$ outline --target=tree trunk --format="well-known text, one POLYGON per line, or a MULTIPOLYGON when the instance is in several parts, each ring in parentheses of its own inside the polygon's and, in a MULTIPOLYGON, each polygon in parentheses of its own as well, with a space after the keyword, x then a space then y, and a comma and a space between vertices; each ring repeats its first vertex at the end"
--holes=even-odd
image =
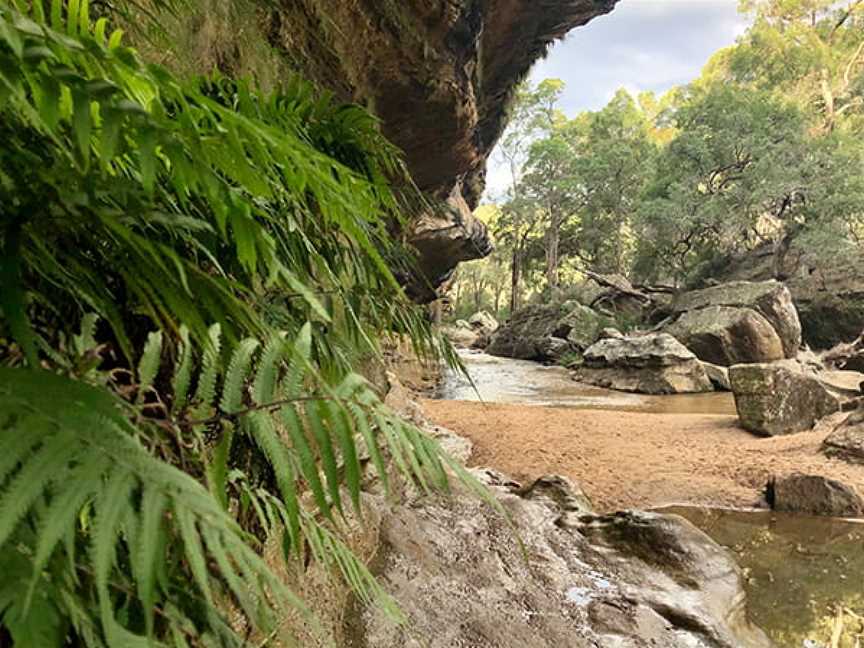
POLYGON ((552 289, 557 289, 559 284, 559 256, 561 219, 554 208, 550 210, 550 224, 545 236, 546 277, 548 285, 552 289))
POLYGON ((511 288, 510 309, 511 315, 519 308, 520 304, 519 285, 521 281, 521 241, 514 242, 514 247, 511 259, 511 288))

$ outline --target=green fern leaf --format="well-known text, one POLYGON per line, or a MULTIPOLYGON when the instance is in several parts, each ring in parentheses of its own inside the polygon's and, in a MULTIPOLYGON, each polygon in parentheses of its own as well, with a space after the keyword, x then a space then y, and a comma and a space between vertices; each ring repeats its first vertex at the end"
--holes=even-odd
POLYGON ((341 498, 339 488, 339 479, 338 468, 329 431, 326 426, 331 423, 326 418, 328 412, 321 402, 315 401, 306 402, 305 411, 306 419, 318 449, 323 471, 326 479, 327 489, 331 503, 342 513, 341 498))
POLYGON ((216 324, 209 328, 209 346, 205 348, 202 361, 203 367, 198 380, 195 399, 199 404, 199 412, 205 415, 213 403, 216 391, 216 382, 220 365, 219 357, 221 345, 221 327, 216 324))
POLYGON ((259 360, 257 370, 252 389, 253 401, 259 405, 267 404, 274 400, 280 364, 286 351, 286 344, 283 335, 275 334, 266 345, 259 360))
POLYGON ((180 334, 181 341, 179 349, 180 359, 176 366, 172 382, 173 392, 173 396, 172 411, 175 413, 181 410, 185 406, 191 381, 193 366, 192 367, 193 354, 189 336, 189 331, 187 327, 181 325, 180 334))
POLYGON ((161 330, 149 334, 140 360, 138 366, 138 390, 139 394, 138 399, 141 402, 146 391, 151 387, 158 372, 161 360, 163 338, 161 330))
POLYGON ((292 546, 298 546, 299 538, 299 504, 296 489, 296 479, 292 459, 286 446, 278 436, 271 416, 262 412, 253 412, 246 419, 251 435, 267 457, 274 471, 287 514, 287 528, 292 546))
POLYGON ((291 439, 294 450, 298 455, 302 477, 304 478, 311 489, 317 507, 324 516, 332 520, 331 509, 326 496, 312 449, 307 440, 300 417, 293 406, 285 406, 280 411, 282 420, 291 439))
POLYGON ((221 403, 221 410, 229 414, 238 412, 243 406, 243 394, 246 379, 250 372, 253 354, 260 344, 255 338, 247 338, 240 343, 233 354, 226 373, 221 403))

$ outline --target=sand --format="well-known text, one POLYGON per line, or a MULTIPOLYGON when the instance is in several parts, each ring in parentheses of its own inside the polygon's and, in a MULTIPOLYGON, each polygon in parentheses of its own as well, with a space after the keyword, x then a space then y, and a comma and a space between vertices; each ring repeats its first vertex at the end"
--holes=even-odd
POLYGON ((578 481, 599 511, 652 507, 685 503, 743 507, 764 505, 763 490, 771 475, 801 472, 830 476, 864 491, 864 467, 826 458, 819 451, 820 444, 838 418, 825 422, 815 431, 774 438, 759 438, 738 427, 736 417, 723 415, 624 412, 443 400, 423 400, 422 405, 431 420, 472 440, 475 448, 469 465, 493 467, 523 482, 554 472, 578 481))

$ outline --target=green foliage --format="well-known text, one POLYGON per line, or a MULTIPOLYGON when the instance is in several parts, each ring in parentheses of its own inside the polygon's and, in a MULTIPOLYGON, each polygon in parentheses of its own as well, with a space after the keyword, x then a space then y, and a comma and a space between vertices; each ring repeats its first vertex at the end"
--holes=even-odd
POLYGON ((432 332, 421 311, 408 302, 390 270, 411 257, 387 233, 409 199, 392 188, 410 184, 397 152, 380 134, 376 120, 359 107, 340 105, 297 78, 265 93, 249 82, 216 77, 186 80, 141 60, 102 16, 93 22, 87 0, 17 3, 0 0, 0 456, 0 624, 20 646, 241 646, 243 632, 266 633, 285 604, 304 608, 260 557, 263 542, 282 534, 287 564, 299 579, 309 557, 342 574, 362 600, 377 603, 398 618, 394 604, 341 541, 345 517, 360 516, 366 456, 386 488, 393 469, 423 490, 447 488, 446 466, 471 482, 428 438, 383 407, 371 386, 352 370, 359 361, 377 357, 379 337, 408 335, 420 356, 454 360, 453 350, 432 332))
MULTIPOLYGON (((309 359, 310 327, 306 325, 293 345, 278 335, 258 354, 259 342, 250 338, 237 346, 225 370, 207 352, 196 382, 221 383, 219 405, 214 404, 212 385, 191 402, 177 404, 176 395, 152 389, 150 382, 159 367, 160 333, 149 336, 128 401, 103 390, 44 370, 0 368, 0 421, 5 453, 0 469, 0 541, 9 570, 26 557, 26 581, 10 580, 7 592, 0 591, 3 619, 16 641, 34 631, 33 625, 49 612, 58 635, 61 622, 88 644, 132 645, 149 638, 184 635, 190 640, 233 640, 225 603, 230 599, 259 630, 271 627, 281 604, 302 607, 253 550, 241 528, 248 514, 267 532, 285 532, 287 557, 302 561, 304 553, 344 572, 360 597, 396 609, 364 567, 330 530, 299 504, 304 483, 312 486, 319 513, 335 525, 334 512, 346 513, 343 488, 356 515, 360 515, 361 468, 354 436, 362 436, 386 489, 389 474, 381 457, 386 451, 408 479, 427 487, 446 488, 445 461, 435 443, 386 410, 364 378, 351 373, 333 387, 321 381, 309 359), (252 455, 267 461, 275 488, 256 488, 229 478, 252 455), (184 459, 185 473, 173 467, 172 447, 198 448, 184 459), (30 599, 48 608, 31 619, 30 599), (210 494, 192 476, 207 473, 210 494), (12 602, 25 583, 28 603, 12 602), (74 608, 58 592, 64 592, 80 604, 74 608), (168 417, 165 403, 174 400, 173 414, 168 417), (84 627, 101 639, 87 639, 84 627), (228 513, 238 511, 240 526, 228 513)), ((218 328, 213 328, 212 340, 218 342, 218 328)))

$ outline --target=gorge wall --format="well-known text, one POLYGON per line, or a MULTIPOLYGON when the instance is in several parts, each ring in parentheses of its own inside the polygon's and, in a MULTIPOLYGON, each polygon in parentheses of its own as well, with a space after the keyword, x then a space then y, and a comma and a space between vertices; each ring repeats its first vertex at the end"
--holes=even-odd
POLYGON ((431 197, 436 208, 416 219, 408 236, 418 250, 422 278, 410 286, 413 297, 424 302, 435 298, 434 288, 447 279, 460 261, 483 257, 493 249, 486 228, 471 215, 483 190, 487 158, 505 125, 508 100, 515 86, 554 41, 572 29, 612 10, 618 0, 285 0, 272 4, 241 0, 230 11, 213 0, 201 0, 194 10, 199 14, 178 24, 175 42, 185 43, 189 51, 175 52, 176 63, 202 73, 215 67, 227 73, 249 73, 274 82, 283 71, 297 70, 344 100, 364 104, 382 119, 384 133, 405 152, 406 161, 418 187, 431 197))

